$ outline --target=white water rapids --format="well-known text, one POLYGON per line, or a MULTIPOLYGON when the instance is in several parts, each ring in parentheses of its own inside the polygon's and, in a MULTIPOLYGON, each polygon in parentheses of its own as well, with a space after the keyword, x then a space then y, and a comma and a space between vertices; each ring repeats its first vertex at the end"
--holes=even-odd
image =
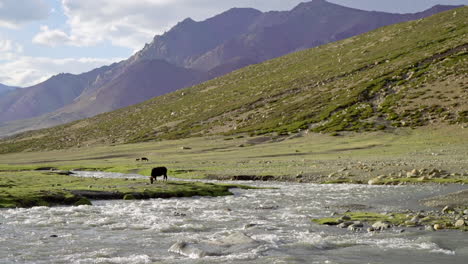
POLYGON ((257 190, 233 190, 234 196, 211 198, 202 197, 146 200, 142 201, 93 201, 94 206, 64 207, 38 207, 26 209, 0 209, 0 264, 21 263, 135 263, 239 263, 465 263, 468 258, 468 234, 458 231, 427 232, 413 228, 401 233, 401 228, 379 233, 354 232, 334 227, 320 226, 311 222, 311 218, 328 216, 333 212, 345 212, 349 207, 381 212, 400 210, 405 208, 422 209, 416 202, 422 198, 465 188, 461 186, 443 186, 439 185, 409 186, 325 185, 285 183, 247 183, 251 185, 278 188, 257 190), (176 245, 187 245, 185 252, 176 245))

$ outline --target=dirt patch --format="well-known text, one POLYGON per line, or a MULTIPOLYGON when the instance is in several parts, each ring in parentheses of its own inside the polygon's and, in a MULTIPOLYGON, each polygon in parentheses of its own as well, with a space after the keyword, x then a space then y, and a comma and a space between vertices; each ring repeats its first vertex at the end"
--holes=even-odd
POLYGON ((110 155, 94 157, 85 158, 73 159, 59 160, 61 159, 53 160, 48 160, 30 161, 26 162, 10 163, 15 165, 28 164, 40 164, 56 162, 69 162, 78 161, 95 160, 99 160, 115 158, 130 158, 134 157, 130 155, 126 155, 118 154, 120 155, 115 154, 117 155, 110 155))

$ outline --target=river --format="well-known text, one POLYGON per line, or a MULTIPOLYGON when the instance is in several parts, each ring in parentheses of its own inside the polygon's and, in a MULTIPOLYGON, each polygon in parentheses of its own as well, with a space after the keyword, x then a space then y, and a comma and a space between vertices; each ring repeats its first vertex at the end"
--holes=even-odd
MULTIPOLYGON (((448 231, 428 232, 413 228, 397 228, 381 233, 354 232, 334 227, 320 226, 311 222, 314 217, 328 216, 333 213, 359 208, 381 212, 408 209, 425 210, 416 202, 422 198, 459 190, 467 187, 451 185, 391 186, 344 185, 327 185, 263 182, 247 182, 247 184, 263 187, 273 187, 278 189, 245 190, 233 189, 234 196, 210 198, 202 197, 146 200, 136 201, 93 201, 94 206, 62 207, 37 207, 25 209, 0 209, 0 264, 21 263, 188 263, 426 263, 465 263, 468 258, 468 234, 460 231, 448 231)), ((89 173, 81 176, 111 176, 130 177, 125 175, 89 173)))

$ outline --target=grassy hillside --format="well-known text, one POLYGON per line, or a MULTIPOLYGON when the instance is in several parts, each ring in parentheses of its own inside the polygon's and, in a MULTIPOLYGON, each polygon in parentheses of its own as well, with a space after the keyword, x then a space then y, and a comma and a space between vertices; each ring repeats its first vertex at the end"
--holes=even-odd
POLYGON ((468 6, 421 20, 385 27, 366 34, 316 48, 292 54, 260 64, 247 67, 233 73, 196 86, 150 100, 140 104, 58 127, 26 133, 1 142, 0 153, 32 150, 56 149, 103 144, 129 143, 217 134, 284 134, 307 130, 314 132, 336 133, 342 131, 370 131, 390 129, 397 127, 414 127, 432 124, 466 124, 468 120, 468 51, 468 27, 467 22, 468 6))

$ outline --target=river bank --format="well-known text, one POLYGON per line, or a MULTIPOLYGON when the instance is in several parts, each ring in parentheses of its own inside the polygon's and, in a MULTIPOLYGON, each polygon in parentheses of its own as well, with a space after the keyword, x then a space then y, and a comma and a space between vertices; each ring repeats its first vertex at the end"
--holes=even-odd
POLYGON ((98 263, 218 263, 222 262, 236 264, 259 263, 403 263, 464 263, 468 255, 465 232, 444 230, 436 232, 428 232, 415 227, 406 228, 394 227, 382 232, 359 232, 316 224, 311 219, 330 217, 333 213, 344 214, 348 211, 367 211, 381 214, 387 212, 426 211, 430 209, 418 201, 428 198, 464 190, 462 185, 423 185, 385 186, 340 184, 336 185, 325 185, 285 182, 237 182, 265 189, 254 189, 250 190, 234 189, 231 196, 117 201, 93 201, 93 206, 19 208, 15 209, 1 209, 0 219, 1 263, 98 263))
POLYGON ((81 205, 92 205, 91 200, 123 200, 182 197, 203 196, 218 196, 233 195, 228 189, 235 188, 253 188, 238 184, 218 184, 198 182, 162 181, 156 181, 155 184, 149 184, 147 177, 131 178, 126 177, 118 178, 80 177, 71 172, 57 171, 11 171, 9 172, 0 172, 0 208, 32 207, 36 206, 81 205))

